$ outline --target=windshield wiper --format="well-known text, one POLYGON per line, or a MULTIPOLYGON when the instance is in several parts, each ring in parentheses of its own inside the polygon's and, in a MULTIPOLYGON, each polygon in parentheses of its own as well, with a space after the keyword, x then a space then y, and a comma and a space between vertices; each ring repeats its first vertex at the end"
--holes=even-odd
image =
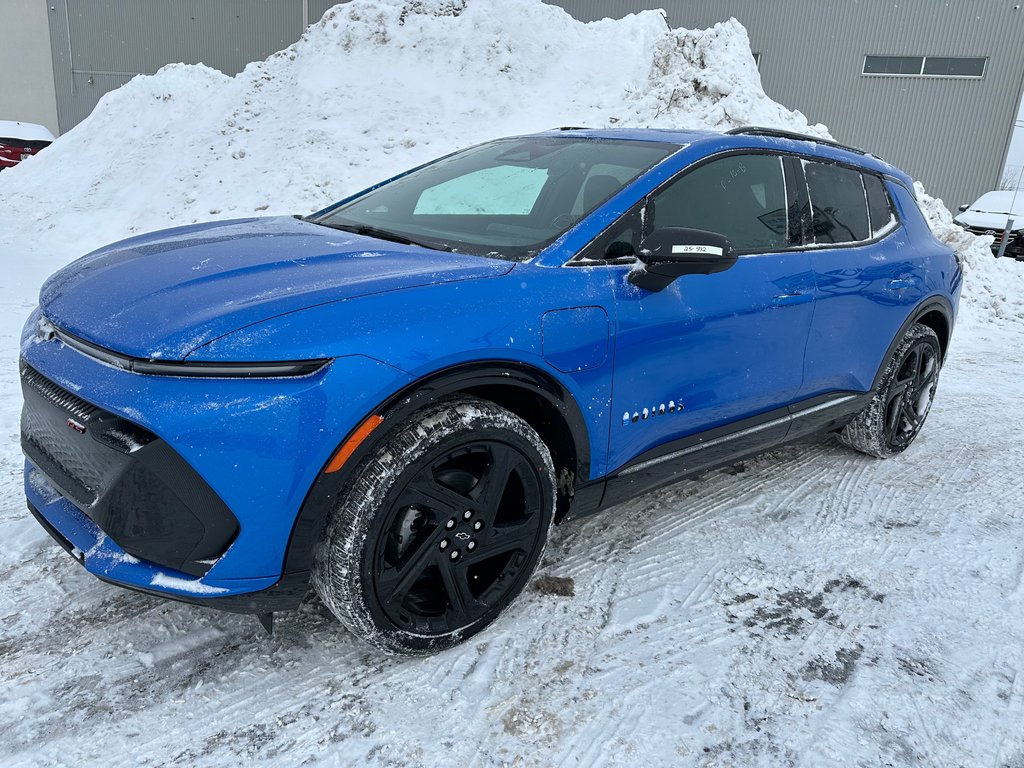
POLYGON ((310 220, 315 223, 335 229, 407 245, 413 245, 434 250, 450 250, 438 244, 428 243, 412 239, 406 236, 368 225, 358 224, 341 224, 310 220))

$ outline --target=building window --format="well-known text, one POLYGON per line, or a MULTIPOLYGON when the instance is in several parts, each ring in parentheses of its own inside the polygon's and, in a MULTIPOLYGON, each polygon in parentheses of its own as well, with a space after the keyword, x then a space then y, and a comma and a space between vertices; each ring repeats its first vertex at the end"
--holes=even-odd
POLYGON ((893 56, 866 55, 862 71, 863 75, 938 77, 983 78, 988 60, 984 57, 894 56, 893 56))
POLYGON ((924 57, 896 56, 875 56, 869 55, 865 57, 863 74, 910 75, 920 75, 924 62, 924 57))
POLYGON ((984 74, 987 59, 978 57, 974 58, 958 57, 926 57, 923 74, 933 76, 968 77, 981 78, 984 74))

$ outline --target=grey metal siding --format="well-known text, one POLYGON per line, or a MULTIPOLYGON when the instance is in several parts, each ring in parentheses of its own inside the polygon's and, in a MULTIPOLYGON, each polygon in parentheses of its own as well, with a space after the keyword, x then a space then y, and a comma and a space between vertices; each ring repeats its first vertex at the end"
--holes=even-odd
POLYGON ((169 62, 202 63, 234 76, 250 62, 261 60, 296 41, 303 31, 303 0, 50 0, 49 12, 59 124, 62 132, 71 128, 90 113, 103 94, 122 85, 139 73, 152 73, 169 62))
POLYGON ((620 17, 641 9, 665 8, 671 26, 705 27, 734 16, 747 28, 753 49, 761 54, 759 69, 765 89, 772 98, 805 114, 811 122, 827 123, 839 140, 863 147, 903 168, 954 207, 996 187, 1004 163, 1024 80, 1024 10, 996 0, 866 0, 824 3, 819 0, 790 0, 783 5, 756 0, 734 0, 726 4, 709 0, 672 0, 619 2, 615 0, 548 0, 583 20, 620 17), (990 59, 983 79, 862 76, 863 59, 866 54, 893 55, 984 56, 990 59))
MULTIPOLYGON (((734 15, 747 27, 753 49, 761 54, 759 66, 766 91, 778 101, 830 126, 838 139, 861 146, 901 166, 952 205, 969 201, 998 184, 1024 82, 1024 11, 1003 0, 863 0, 852 2, 734 0, 727 4, 711 0, 548 0, 584 20, 618 17, 643 9, 665 8, 672 26, 705 27, 734 15), (989 60, 983 79, 878 77, 861 74, 865 54, 891 55, 984 56, 989 60)), ((141 73, 153 72, 168 62, 205 63, 231 75, 297 40, 307 23, 315 23, 335 2, 329 0, 37 0, 48 8, 59 123, 63 132, 86 117, 102 95, 141 73)))
POLYGON ((314 24, 319 21, 328 10, 339 3, 339 0, 307 0, 309 24, 314 24))

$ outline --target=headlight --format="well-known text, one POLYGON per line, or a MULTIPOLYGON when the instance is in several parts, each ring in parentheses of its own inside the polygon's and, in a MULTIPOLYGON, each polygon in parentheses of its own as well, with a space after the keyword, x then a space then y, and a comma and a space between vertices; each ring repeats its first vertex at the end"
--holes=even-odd
POLYGON ((331 361, 327 358, 297 361, 241 362, 167 361, 132 357, 115 352, 86 341, 55 326, 44 318, 39 323, 38 336, 44 340, 55 338, 81 353, 105 363, 137 374, 188 377, 219 378, 261 378, 306 376, 318 371, 331 361))

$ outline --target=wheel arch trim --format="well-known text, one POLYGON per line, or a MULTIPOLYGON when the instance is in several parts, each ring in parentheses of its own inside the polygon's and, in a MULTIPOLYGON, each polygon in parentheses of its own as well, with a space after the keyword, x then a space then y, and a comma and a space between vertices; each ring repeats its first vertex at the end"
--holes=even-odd
POLYGON ((460 364, 432 372, 403 387, 361 417, 354 428, 341 438, 308 492, 293 524, 283 562, 282 576, 310 571, 316 542, 337 495, 337 490, 346 486, 352 474, 387 429, 376 430, 358 445, 342 466, 332 473, 325 472, 333 458, 352 438, 359 426, 374 415, 383 416, 383 426, 393 419, 399 420, 438 398, 457 393, 477 394, 487 400, 486 391, 502 388, 508 392, 520 391, 540 398, 561 417, 574 453, 575 477, 579 483, 588 478, 591 462, 589 431, 581 409, 569 389, 553 375, 526 362, 494 359, 460 364))
POLYGON ((939 333, 943 356, 945 359, 954 324, 954 313, 950 301, 943 294, 936 294, 926 298, 917 305, 901 326, 890 343, 872 381, 871 390, 876 391, 882 377, 900 341, 912 325, 931 313, 936 312, 942 317, 945 324, 945 338, 939 333))

